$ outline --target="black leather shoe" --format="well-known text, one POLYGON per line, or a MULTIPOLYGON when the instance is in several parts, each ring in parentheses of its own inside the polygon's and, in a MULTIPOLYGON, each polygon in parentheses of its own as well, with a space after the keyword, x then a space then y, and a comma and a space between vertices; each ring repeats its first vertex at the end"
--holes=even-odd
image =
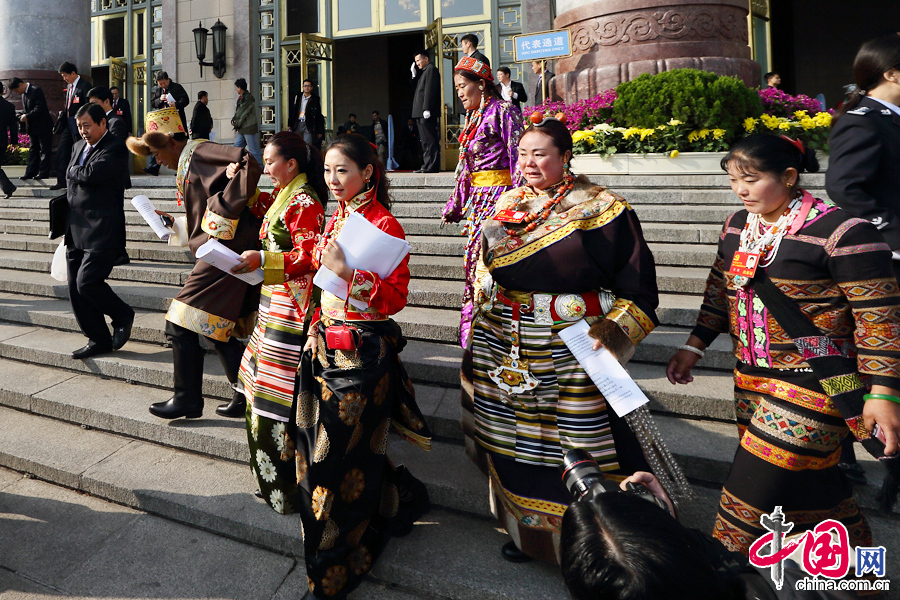
POLYGON ((35 178, 39 180, 50 179, 53 177, 48 173, 49 174, 40 174, 35 177, 35 178))
POLYGON ((118 327, 114 327, 112 338, 112 350, 120 350, 130 338, 134 321, 134 317, 128 323, 118 327))
POLYGON ((523 563, 532 561, 533 559, 518 548, 512 540, 502 546, 501 553, 504 559, 510 562, 517 563, 523 563))
POLYGON ((263 495, 261 491, 258 488, 256 491, 255 489, 254 495, 256 498, 263 499, 263 495))
POLYGON ((416 173, 422 173, 426 172, 422 169, 418 169, 412 172, 416 173))
POLYGON ((57 183, 50 187, 49 190, 54 191, 64 189, 67 187, 65 185, 57 183))
POLYGON ((198 418, 202 416, 203 407, 203 403, 202 399, 193 403, 173 396, 169 401, 155 403, 150 405, 149 412, 155 416, 165 419, 174 419, 182 417, 189 418, 198 418))
POLYGON ((92 341, 89 341, 86 345, 79 349, 72 352, 72 359, 84 359, 98 355, 108 353, 112 351, 111 346, 99 345, 92 341))
POLYGON ((20 179, 22 181, 31 180, 36 178, 34 176, 24 175, 18 179, 20 179))
POLYGON ((158 166, 151 168, 144 168, 143 171, 147 174, 153 176, 158 176, 159 174, 160 168, 161 167, 158 166))
POLYGON ((215 411, 217 415, 229 418, 241 418, 245 416, 246 412, 246 400, 243 394, 236 392, 229 403, 218 406, 215 411))
POLYGON ((12 187, 14 188, 9 192, 5 194, 5 199, 7 199, 11 198, 14 193, 17 189, 16 187, 12 187))

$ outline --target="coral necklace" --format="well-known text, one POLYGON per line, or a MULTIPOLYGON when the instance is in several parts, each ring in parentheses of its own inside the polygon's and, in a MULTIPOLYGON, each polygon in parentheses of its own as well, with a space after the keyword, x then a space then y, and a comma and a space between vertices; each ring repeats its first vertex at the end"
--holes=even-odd
MULTIPOLYGON (((506 233, 511 236, 520 236, 525 232, 530 232, 534 230, 548 218, 553 208, 559 204, 566 195, 572 190, 574 178, 572 174, 567 172, 564 177, 562 184, 558 187, 554 195, 544 203, 542 209, 536 213, 529 212, 522 221, 527 224, 523 229, 517 230, 507 228, 506 233)), ((522 186, 516 199, 516 207, 523 199, 526 191, 526 187, 522 186)))

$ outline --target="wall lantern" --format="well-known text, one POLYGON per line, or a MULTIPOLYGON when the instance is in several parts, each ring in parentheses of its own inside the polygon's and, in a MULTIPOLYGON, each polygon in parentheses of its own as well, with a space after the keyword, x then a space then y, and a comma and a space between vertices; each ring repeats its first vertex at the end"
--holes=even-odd
POLYGON ((227 26, 217 19, 216 23, 212 26, 213 46, 213 60, 211 63, 205 62, 207 42, 209 31, 203 27, 201 22, 198 27, 193 29, 196 55, 200 65, 200 75, 203 76, 202 66, 213 67, 214 75, 218 78, 222 78, 226 71, 226 57, 225 55, 227 26))

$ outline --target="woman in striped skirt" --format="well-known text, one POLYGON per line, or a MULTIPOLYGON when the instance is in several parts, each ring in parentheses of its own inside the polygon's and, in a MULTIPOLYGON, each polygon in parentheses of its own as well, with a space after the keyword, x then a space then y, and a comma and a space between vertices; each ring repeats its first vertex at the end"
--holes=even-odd
POLYGON ((323 199, 328 198, 319 151, 306 145, 300 136, 291 132, 282 132, 275 135, 266 146, 264 157, 265 171, 273 180, 276 189, 270 194, 261 194, 252 210, 264 218, 260 233, 262 251, 246 251, 235 272, 251 272, 262 266, 264 277, 257 323, 244 354, 239 374, 247 400, 247 427, 252 466, 262 496, 275 511, 284 514, 292 513, 296 505, 297 487, 294 430, 291 419, 296 375, 306 337, 305 318, 310 302, 313 272, 312 255, 324 222, 323 199))
POLYGON ((476 295, 479 310, 472 329, 474 402, 463 402, 463 423, 469 454, 490 478, 492 509, 512 539, 501 551, 506 559, 519 562, 535 558, 557 563, 561 518, 572 498, 561 482, 557 468, 567 451, 578 447, 590 453, 606 473, 630 474, 637 470, 650 470, 639 442, 627 423, 608 410, 607 403, 558 334, 584 317, 591 325, 590 335, 624 363, 632 356, 635 346, 655 327, 658 299, 654 262, 634 212, 619 195, 568 172, 573 140, 562 121, 549 118, 523 132, 518 147, 518 164, 527 184, 507 192, 499 198, 493 219, 484 221, 476 295))

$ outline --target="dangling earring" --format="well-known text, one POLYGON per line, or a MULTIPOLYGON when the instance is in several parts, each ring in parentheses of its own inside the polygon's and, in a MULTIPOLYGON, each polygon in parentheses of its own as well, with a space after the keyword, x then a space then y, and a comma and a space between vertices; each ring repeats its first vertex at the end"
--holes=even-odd
POLYGON ((787 182, 786 185, 786 187, 790 189, 791 188, 795 185, 794 184, 790 182, 787 182))

